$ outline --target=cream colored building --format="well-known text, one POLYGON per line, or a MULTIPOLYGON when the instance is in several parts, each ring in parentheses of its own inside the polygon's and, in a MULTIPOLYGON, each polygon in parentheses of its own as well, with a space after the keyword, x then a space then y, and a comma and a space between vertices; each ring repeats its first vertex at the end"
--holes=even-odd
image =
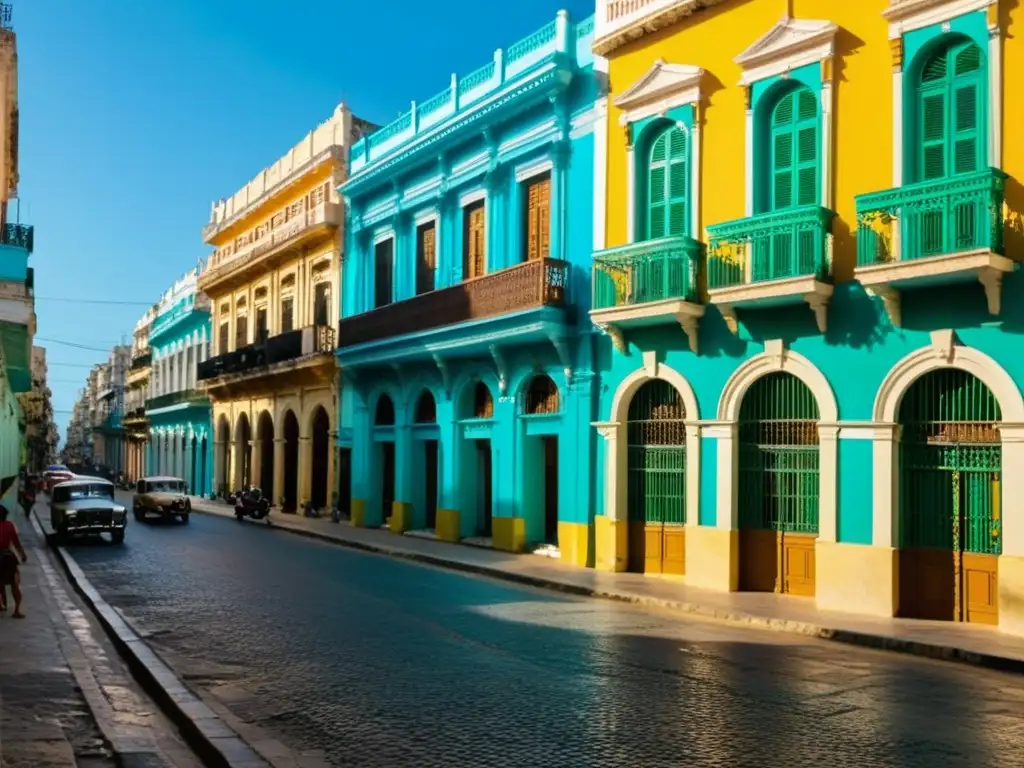
POLYGON ((215 202, 202 237, 214 249, 200 273, 198 287, 211 300, 213 356, 198 366, 198 385, 212 400, 215 445, 214 482, 217 491, 232 490, 247 484, 258 485, 275 503, 294 510, 307 501, 320 508, 329 506, 335 486, 336 425, 339 391, 334 352, 339 306, 340 259, 343 240, 343 210, 336 190, 345 178, 349 146, 369 127, 340 104, 333 115, 228 199, 215 202))

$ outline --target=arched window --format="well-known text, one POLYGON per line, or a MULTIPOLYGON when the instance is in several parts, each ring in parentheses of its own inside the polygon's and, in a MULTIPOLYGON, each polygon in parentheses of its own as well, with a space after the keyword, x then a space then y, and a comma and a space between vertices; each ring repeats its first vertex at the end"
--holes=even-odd
POLYGON ((984 73, 982 52, 974 42, 959 42, 939 49, 924 64, 921 70, 917 101, 917 181, 923 181, 976 171, 983 167, 985 155, 982 126, 984 103, 984 73))
POLYGON ((393 426, 395 423, 395 412, 393 402, 387 394, 382 394, 377 401, 374 418, 374 426, 393 426))
POLYGON ((559 392, 553 380, 549 376, 541 374, 534 377, 527 388, 524 411, 527 414, 544 414, 557 413, 559 409, 559 392))
POLYGON ((430 391, 424 390, 420 395, 417 403, 415 417, 416 423, 436 423, 437 419, 436 412, 436 404, 435 399, 430 391))
POLYGON ((799 206, 816 204, 819 199, 818 189, 819 179, 819 118, 818 101, 811 89, 805 86, 800 86, 783 94, 771 110, 768 178, 770 210, 777 211, 799 206))
POLYGON ((481 381, 477 381, 474 387, 473 396, 473 414, 474 418, 488 419, 494 417, 494 410, 493 399, 487 385, 481 381))
POLYGON ((688 227, 687 206, 688 173, 687 150, 688 138, 685 131, 675 125, 662 131, 651 143, 647 166, 647 204, 646 233, 648 239, 687 234, 688 227))

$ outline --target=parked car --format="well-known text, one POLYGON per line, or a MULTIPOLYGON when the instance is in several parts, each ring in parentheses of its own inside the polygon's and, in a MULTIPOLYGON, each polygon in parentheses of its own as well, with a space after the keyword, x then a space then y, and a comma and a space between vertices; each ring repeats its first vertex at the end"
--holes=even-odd
POLYGON ((151 515, 159 516, 162 520, 179 519, 184 523, 188 523, 191 510, 191 503, 187 496, 187 485, 183 479, 166 476, 156 476, 141 479, 137 482, 132 507, 135 520, 142 522, 151 515))
POLYGON ((51 526, 59 541, 66 541, 74 536, 109 533, 114 544, 122 543, 125 537, 127 517, 126 508, 115 500, 113 484, 102 478, 76 475, 73 479, 55 484, 50 493, 51 526))
POLYGON ((54 486, 59 483, 72 479, 75 475, 64 465, 49 465, 43 474, 42 483, 42 489, 47 493, 51 493, 54 486))

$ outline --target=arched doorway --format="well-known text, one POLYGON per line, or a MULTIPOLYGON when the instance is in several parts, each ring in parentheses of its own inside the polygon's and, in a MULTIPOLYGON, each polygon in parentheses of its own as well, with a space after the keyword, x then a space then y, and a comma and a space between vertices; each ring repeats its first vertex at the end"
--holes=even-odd
POLYGON ((312 431, 311 502, 315 509, 322 509, 327 506, 328 498, 328 471, 331 454, 330 435, 330 421, 327 411, 318 405, 314 412, 311 425, 312 431))
MULTIPOLYGON (((376 442, 377 464, 380 468, 380 495, 382 519, 386 524, 391 515, 395 498, 395 447, 393 433, 389 439, 376 442)), ((392 399, 386 394, 381 394, 377 402, 374 413, 374 427, 393 427, 395 423, 395 411, 392 399)))
MULTIPOLYGON (((484 538, 492 536, 493 502, 493 466, 492 443, 489 430, 476 432, 482 436, 466 439, 463 447, 462 460, 461 483, 465 507, 470 513, 476 535, 484 538)), ((463 419, 470 419, 478 422, 494 419, 493 397, 487 384, 478 380, 467 386, 460 404, 460 414, 463 419)))
POLYGON ((273 502, 274 498, 274 427, 272 417, 268 411, 262 411, 257 422, 257 440, 259 444, 260 456, 260 475, 257 479, 260 488, 265 496, 273 502))
MULTIPOLYGON (((417 474, 422 476, 422 482, 416 484, 418 488, 423 488, 422 506, 423 512, 423 527, 429 530, 435 530, 438 505, 439 440, 435 429, 425 435, 422 440, 417 441, 416 447, 420 455, 415 458, 414 466, 419 470, 417 474)), ((437 425, 436 401, 432 393, 424 388, 417 401, 414 419, 417 425, 437 425)))
POLYGON ((685 408, 680 394, 668 381, 657 379, 646 382, 635 392, 629 406, 627 428, 627 505, 629 522, 628 541, 628 569, 637 572, 683 575, 685 571, 686 463, 686 445, 685 408))
POLYGON ((283 428, 284 444, 284 485, 282 499, 282 510, 291 513, 297 510, 299 442, 299 425, 298 420, 293 411, 289 410, 285 412, 283 428))
POLYGON ((814 557, 819 521, 819 409, 813 393, 802 380, 787 372, 774 372, 763 376, 752 384, 743 397, 739 417, 738 504, 740 536, 740 589, 813 596, 815 590, 814 557))
POLYGON ((900 473, 899 550, 899 615, 914 618, 998 624, 997 559, 1001 551, 1001 525, 1000 514, 1002 449, 998 425, 1002 417, 999 404, 991 390, 970 372, 949 368, 925 373, 909 387, 898 409, 902 435, 899 452, 900 473))
POLYGON ((223 415, 219 418, 216 439, 218 446, 219 454, 216 458, 218 463, 216 472, 218 485, 217 491, 223 494, 231 491, 230 460, 231 449, 229 420, 223 415))
MULTIPOLYGON (((538 509, 543 515, 542 526, 531 526, 531 520, 527 520, 528 537, 532 528, 538 529, 544 543, 558 545, 559 499, 558 476, 559 469, 557 423, 547 421, 528 423, 523 438, 524 483, 523 496, 527 509, 538 509), (529 428, 538 426, 545 428, 532 434, 529 428)), ((522 403, 522 412, 525 417, 558 414, 560 406, 558 387, 547 374, 538 374, 531 379, 525 391, 522 403)))
POLYGON ((252 452, 252 433, 248 415, 243 412, 238 417, 235 436, 236 466, 236 484, 240 487, 245 487, 252 484, 251 470, 252 452))

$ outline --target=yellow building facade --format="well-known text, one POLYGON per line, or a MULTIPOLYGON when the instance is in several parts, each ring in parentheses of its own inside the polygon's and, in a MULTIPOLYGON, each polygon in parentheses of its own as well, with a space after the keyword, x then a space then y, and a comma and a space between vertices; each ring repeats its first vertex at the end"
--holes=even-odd
POLYGON ((721 590, 770 591, 813 597, 821 609, 980 622, 1024 635, 1024 481, 1014 476, 1024 444, 1022 381, 1015 308, 1024 289, 1016 275, 1022 244, 1024 143, 1014 139, 1024 113, 1010 86, 1024 77, 1024 40, 1012 32, 1024 17, 1016 2, 991 0, 598 0, 594 50, 608 74, 609 91, 595 149, 596 198, 593 320, 607 338, 606 391, 596 423, 601 459, 594 545, 597 568, 681 575, 692 585, 721 590), (657 454, 661 475, 642 464, 657 454))
POLYGON ((335 491, 336 424, 339 384, 334 357, 336 323, 339 316, 339 282, 344 216, 336 189, 345 179, 349 148, 366 127, 342 104, 333 115, 230 198, 214 203, 203 237, 214 250, 201 270, 198 286, 211 301, 213 357, 199 365, 197 386, 211 397, 215 440, 214 487, 219 493, 254 484, 285 511, 294 511, 309 503, 327 509, 335 491))

